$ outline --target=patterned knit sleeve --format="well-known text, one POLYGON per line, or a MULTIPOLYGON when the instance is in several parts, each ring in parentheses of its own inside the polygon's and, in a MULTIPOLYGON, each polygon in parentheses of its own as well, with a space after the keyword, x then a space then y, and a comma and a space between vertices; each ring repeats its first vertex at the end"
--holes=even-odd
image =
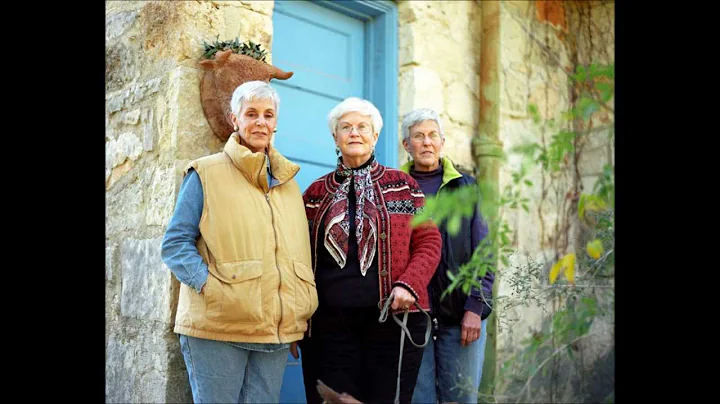
MULTIPOLYGON (((442 239, 439 231, 436 225, 432 222, 428 221, 412 229, 410 236, 410 255, 407 268, 396 283, 402 284, 405 288, 409 289, 416 298, 418 297, 417 290, 426 290, 441 258, 442 239)), ((415 211, 415 215, 423 211, 425 204, 425 197, 418 183, 409 175, 407 175, 407 181, 409 185, 415 211)))
POLYGON ((321 199, 318 189, 318 182, 317 180, 311 184, 302 195, 306 214, 308 222, 309 229, 312 235, 313 225, 318 209, 321 199))

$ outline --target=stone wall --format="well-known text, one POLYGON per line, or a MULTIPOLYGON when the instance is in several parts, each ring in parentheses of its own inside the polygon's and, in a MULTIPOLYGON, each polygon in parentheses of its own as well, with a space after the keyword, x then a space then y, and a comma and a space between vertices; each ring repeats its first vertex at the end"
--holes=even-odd
POLYGON ((192 159, 222 150, 222 143, 212 132, 202 112, 199 93, 200 73, 196 64, 202 53, 202 42, 238 38, 260 43, 271 52, 273 1, 146 2, 142 1, 107 1, 106 6, 106 326, 106 402, 192 402, 191 395, 177 337, 172 331, 178 284, 160 258, 161 238, 172 214, 184 167, 192 159))
POLYGON ((433 108, 440 114, 446 139, 443 153, 463 168, 472 171, 474 164, 471 152, 472 135, 478 131, 479 110, 480 16, 480 3, 473 1, 412 1, 397 1, 399 25, 399 73, 398 140, 399 165, 411 159, 402 146, 402 134, 400 130, 403 116, 415 108, 433 108))
MULTIPOLYGON (((536 2, 504 1, 500 7, 501 40, 500 109, 500 137, 507 151, 526 142, 550 142, 551 136, 561 129, 562 113, 570 107, 570 83, 566 70, 579 63, 606 63, 614 61, 614 14, 612 2, 574 2, 581 7, 562 2, 540 1, 536 2), (555 119, 559 126, 551 128, 534 123, 528 111, 529 103, 537 105, 542 120, 555 119)), ((530 279, 527 295, 547 290, 549 266, 555 259, 550 239, 559 236, 554 227, 557 220, 566 212, 568 188, 573 177, 557 180, 562 186, 543 195, 540 190, 543 179, 540 166, 532 164, 529 177, 535 185, 523 191, 530 198, 529 211, 507 209, 503 212, 515 234, 514 245, 518 251, 508 268, 501 268, 498 291, 508 305, 500 304, 497 346, 497 363, 501 364, 527 345, 527 339, 540 329, 562 305, 554 306, 552 299, 524 300, 520 305, 512 305, 508 302, 522 302, 524 296, 515 285, 519 278, 530 279)), ((594 335, 579 344, 583 361, 579 368, 561 367, 553 381, 538 376, 533 384, 532 401, 557 402, 584 400, 603 400, 605 394, 612 390, 612 373, 614 369, 614 353, 611 362, 606 362, 614 347, 613 318, 598 318, 589 333, 594 335), (591 392, 593 382, 599 387, 591 392)), ((604 165, 614 163, 614 143, 609 136, 612 129, 610 115, 604 112, 593 122, 594 132, 583 147, 578 169, 584 192, 590 193, 604 165)), ((509 159, 500 172, 500 189, 512 184, 511 173, 520 168, 521 156, 509 154, 509 159)), ((569 251, 584 255, 584 245, 573 244, 578 235, 577 223, 572 223, 569 251)), ((582 284, 585 279, 580 276, 575 283, 582 284)))

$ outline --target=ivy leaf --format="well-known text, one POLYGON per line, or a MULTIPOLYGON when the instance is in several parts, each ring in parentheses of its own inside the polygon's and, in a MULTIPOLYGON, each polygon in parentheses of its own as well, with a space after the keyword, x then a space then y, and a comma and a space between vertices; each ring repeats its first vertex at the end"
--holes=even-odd
POLYGON ((578 102, 578 115, 583 118, 581 119, 588 120, 591 115, 599 109, 599 105, 596 101, 591 98, 587 97, 582 97, 578 102))
POLYGON ((537 114, 538 112, 538 108, 536 104, 532 103, 529 103, 527 109, 528 107, 528 112, 531 114, 537 114))
POLYGON ((595 84, 597 88, 600 92, 601 96, 601 101, 606 102, 612 98, 613 94, 613 88, 611 84, 607 83, 601 83, 603 82, 595 84))
POLYGON ((528 105, 528 112, 530 115, 532 119, 535 124, 539 124, 541 119, 539 114, 537 105, 532 103, 528 105))
POLYGON ((585 81, 587 75, 586 74, 585 69, 583 65, 577 65, 576 70, 576 74, 571 75, 571 76, 574 80, 578 82, 582 82, 585 81))
POLYGON ((568 253, 563 259, 563 265, 565 269, 564 273, 567 280, 572 284, 574 284, 575 265, 576 257, 574 253, 568 253))
POLYGON ((601 240, 597 239, 594 240, 586 244, 586 250, 589 256, 590 256, 594 259, 598 259, 600 257, 604 250, 601 240))
POLYGON ((553 265, 550 271, 549 277, 550 285, 554 284, 559 274, 561 267, 561 262, 563 261, 559 261, 554 264, 553 265))
POLYGON ((549 274, 549 278, 550 284, 554 284, 557 279, 559 274, 562 269, 564 269, 564 275, 567 280, 572 284, 574 284, 575 264, 576 257, 574 253, 569 253, 559 260, 552 266, 549 274))

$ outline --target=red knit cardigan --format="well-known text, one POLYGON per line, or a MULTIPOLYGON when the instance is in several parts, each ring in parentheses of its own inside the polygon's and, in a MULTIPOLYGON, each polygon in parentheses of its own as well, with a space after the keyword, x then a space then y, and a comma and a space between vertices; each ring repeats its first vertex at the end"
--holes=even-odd
MULTIPOLYGON (((379 287, 378 306, 382 307, 394 286, 402 285, 412 293, 421 307, 429 311, 427 287, 438 265, 441 255, 442 240, 437 226, 431 222, 412 228, 411 224, 414 214, 421 211, 426 203, 419 184, 409 174, 377 164, 371 172, 372 183, 377 200, 378 247, 377 245, 379 287)), ((310 231, 313 272, 317 271, 317 248, 324 248, 323 239, 324 224, 321 220, 329 207, 334 195, 340 184, 335 180, 334 171, 313 182, 303 195, 310 231)), ((414 304, 409 311, 419 312, 414 304)))

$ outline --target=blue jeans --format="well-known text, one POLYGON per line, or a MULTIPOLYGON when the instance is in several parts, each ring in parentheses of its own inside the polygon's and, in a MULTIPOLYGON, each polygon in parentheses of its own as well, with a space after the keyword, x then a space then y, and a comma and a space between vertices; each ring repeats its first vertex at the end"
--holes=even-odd
POLYGON ((487 333, 487 319, 481 322, 482 326, 479 339, 465 347, 461 347, 461 326, 440 326, 435 333, 435 337, 426 346, 412 399, 412 403, 432 404, 449 402, 468 403, 477 403, 478 391, 482 370, 487 333))
POLYGON ((184 358, 195 403, 278 403, 289 350, 289 344, 259 344, 224 342, 180 335, 180 345, 184 358))

